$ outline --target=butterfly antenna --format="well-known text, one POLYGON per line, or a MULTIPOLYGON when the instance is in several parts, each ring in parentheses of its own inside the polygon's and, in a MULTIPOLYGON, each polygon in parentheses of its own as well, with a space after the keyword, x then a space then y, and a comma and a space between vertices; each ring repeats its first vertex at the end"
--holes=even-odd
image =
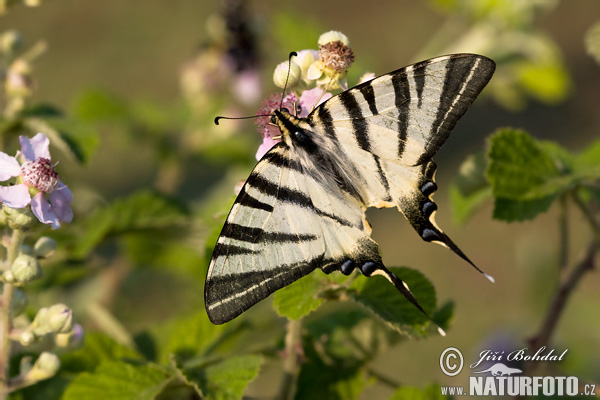
POLYGON ((280 109, 283 108, 283 101, 284 101, 288 83, 291 70, 291 61, 292 57, 298 56, 296 52, 290 52, 288 58, 288 71, 286 76, 286 80, 284 86, 280 103, 280 109))
POLYGON ((215 117, 214 121, 215 125, 219 125, 219 121, 222 119, 231 120, 238 120, 251 119, 261 117, 270 117, 273 115, 269 114, 258 114, 258 115, 242 117, 233 117, 219 116, 215 117))

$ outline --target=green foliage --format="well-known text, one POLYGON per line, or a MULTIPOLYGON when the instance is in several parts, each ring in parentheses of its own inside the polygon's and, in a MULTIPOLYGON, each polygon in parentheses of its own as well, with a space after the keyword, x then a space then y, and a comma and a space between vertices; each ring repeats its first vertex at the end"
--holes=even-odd
POLYGON ((85 372, 78 375, 71 383, 62 397, 67 400, 74 399, 104 399, 108 398, 115 399, 131 400, 136 399, 143 400, 156 398, 168 382, 169 374, 153 365, 139 365, 123 362, 114 361, 100 364, 93 373, 85 372))
MULTIPOLYGON (((394 286, 385 281, 383 277, 368 278, 360 277, 353 282, 351 287, 353 291, 349 293, 354 300, 368 309, 388 325, 399 332, 416 337, 422 337, 427 336, 427 327, 429 322, 423 314, 403 296, 400 295, 394 286)), ((435 290, 430 281, 419 271, 404 267, 402 268, 390 268, 390 270, 406 283, 423 308, 430 316, 433 312, 436 304, 436 295, 435 290)))
POLYGON ((206 365, 206 368, 196 370, 188 374, 188 378, 197 384, 204 396, 211 399, 226 400, 241 399, 247 386, 258 374, 262 361, 262 357, 254 355, 247 355, 243 356, 233 356, 218 363, 206 365))
POLYGON ((554 142, 536 140, 522 129, 502 128, 491 136, 488 143, 487 156, 478 155, 465 160, 451 188, 451 198, 456 219, 463 221, 491 196, 494 198, 494 218, 506 221, 521 221, 533 218, 550 207, 555 199, 565 195, 578 193, 579 189, 596 191, 596 183, 600 177, 600 141, 595 142, 578 155, 571 153, 554 142))
POLYGON ((296 320, 305 316, 319 307, 326 300, 319 296, 320 292, 324 289, 323 281, 318 278, 317 274, 310 274, 283 289, 275 293, 274 298, 274 307, 276 312, 282 316, 292 320, 296 320))
POLYGON ((100 243, 110 237, 127 233, 159 231, 163 234, 180 230, 186 225, 188 214, 185 208, 178 202, 165 196, 149 191, 135 193, 128 197, 116 200, 111 204, 103 208, 99 208, 89 217, 84 234, 79 236, 73 252, 74 257, 85 257, 100 243))

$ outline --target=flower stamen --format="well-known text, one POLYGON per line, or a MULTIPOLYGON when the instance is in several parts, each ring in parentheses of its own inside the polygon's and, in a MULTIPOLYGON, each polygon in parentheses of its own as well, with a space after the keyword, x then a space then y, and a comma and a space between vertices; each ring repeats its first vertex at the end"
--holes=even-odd
POLYGON ((59 180, 58 174, 54 169, 54 167, 49 159, 43 158, 39 158, 34 161, 26 161, 21 167, 21 176, 23 180, 23 183, 40 191, 46 193, 52 193, 58 184, 59 180))

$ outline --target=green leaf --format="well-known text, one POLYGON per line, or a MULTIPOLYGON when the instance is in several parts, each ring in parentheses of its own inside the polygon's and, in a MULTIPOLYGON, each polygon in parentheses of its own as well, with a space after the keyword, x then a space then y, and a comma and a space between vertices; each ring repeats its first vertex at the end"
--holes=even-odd
POLYGON ((442 395, 440 386, 436 384, 433 384, 423 389, 412 387, 405 386, 397 389, 389 399, 390 400, 439 400, 450 399, 451 397, 442 395))
POLYGON ((583 180, 591 179, 596 180, 600 178, 600 140, 596 140, 584 150, 575 158, 573 168, 575 174, 583 180))
POLYGON ((142 191, 124 198, 118 199, 106 207, 97 210, 87 221, 87 228, 78 239, 73 253, 74 257, 84 258, 100 243, 108 237, 125 233, 155 231, 166 235, 183 229, 187 224, 188 212, 180 203, 169 198, 150 191, 142 191))
POLYGON ((541 144, 524 131, 516 129, 504 128, 492 135, 490 139, 489 158, 490 159, 487 171, 487 177, 492 187, 494 196, 503 198, 519 200, 528 200, 537 199, 557 194, 562 188, 561 176, 555 159, 544 148, 541 144))
POLYGON ((491 189, 486 179, 485 172, 487 164, 485 153, 482 151, 469 156, 461 165, 458 173, 454 179, 450 191, 450 196, 453 216, 456 222, 461 223, 465 222, 473 213, 492 197, 491 189))
POLYGON ((155 348, 157 352, 156 359, 164 363, 168 362, 172 354, 176 355, 178 359, 184 359, 189 358, 198 354, 202 354, 214 345, 226 328, 223 324, 218 326, 212 324, 209 320, 204 309, 191 316, 175 319, 161 326, 152 330, 150 334, 154 342, 155 348))
POLYGON ((325 355, 326 361, 321 355, 323 353, 315 348, 315 341, 304 341, 303 348, 305 352, 306 361, 301 366, 300 373, 298 377, 295 400, 349 400, 356 399, 363 390, 367 383, 361 368, 364 362, 351 356, 343 357, 339 357, 329 354, 325 355))
POLYGON ((432 315, 432 319, 436 322, 438 326, 447 331, 451 323, 454 316, 454 301, 448 301, 435 311, 436 312, 432 315))
POLYGON ((105 334, 97 333, 87 333, 85 338, 84 345, 81 349, 72 352, 66 353, 61 356, 61 369, 67 371, 72 372, 93 371, 100 363, 112 361, 140 359, 140 355, 136 351, 119 344, 105 334))
POLYGON ((273 303, 275 310, 279 315, 292 320, 296 320, 305 316, 316 309, 324 302, 323 298, 318 296, 323 287, 323 281, 315 274, 311 273, 288 286, 280 290, 275 293, 273 303))
POLYGON ((501 198, 496 198, 494 204, 493 219, 502 220, 508 222, 516 222, 528 220, 535 218, 540 213, 546 212, 549 208, 554 200, 556 196, 550 196, 532 200, 517 200, 501 198))
POLYGON ((195 383, 200 388, 206 399, 227 400, 241 399, 248 384, 258 375, 262 361, 262 357, 254 355, 247 355, 228 358, 218 363, 213 364, 201 369, 199 368, 183 371, 189 381, 195 383))
POLYGON ((58 374, 49 379, 38 382, 34 385, 17 392, 10 397, 11 400, 61 400, 65 391, 71 382, 72 377, 66 377, 61 370, 58 374))
POLYGON ((585 44, 587 53, 593 58, 595 59, 598 64, 600 64, 600 21, 594 24, 587 32, 585 36, 585 44))
MULTIPOLYGON (((428 319, 391 284, 384 277, 378 276, 367 278, 359 276, 352 284, 348 294, 356 301, 374 313, 391 327, 401 333, 415 337, 423 337, 427 336, 428 319)), ((420 272, 406 267, 389 269, 407 284, 415 297, 430 316, 435 309, 436 299, 435 289, 429 280, 420 272)))
POLYGON ((118 399, 129 400, 145 400, 152 399, 159 395, 171 377, 166 371, 151 364, 141 365, 134 365, 127 362, 103 362, 93 373, 85 372, 78 375, 64 393, 64 400, 79 400, 83 399, 90 400, 118 399))

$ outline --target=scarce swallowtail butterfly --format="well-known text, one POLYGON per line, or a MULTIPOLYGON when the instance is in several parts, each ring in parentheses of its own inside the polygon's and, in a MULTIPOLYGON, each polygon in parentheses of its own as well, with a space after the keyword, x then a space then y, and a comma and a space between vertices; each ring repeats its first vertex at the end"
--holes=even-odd
POLYGON ((281 140, 259 161, 241 190, 227 218, 212 255, 205 287, 205 305, 210 320, 217 325, 228 322, 269 295, 318 268, 327 274, 337 270, 348 275, 357 267, 365 276, 384 275, 410 302, 423 311, 406 285, 383 265, 376 242, 370 237, 371 229, 364 216, 368 207, 398 207, 423 240, 440 244, 447 247, 482 273, 434 222, 436 205, 431 198, 437 188, 434 178, 436 166, 432 158, 448 137, 457 122, 489 81, 495 69, 495 63, 486 57, 472 54, 453 54, 423 61, 381 76, 336 95, 315 108, 306 118, 297 118, 284 109, 275 110, 273 120, 281 131, 281 140))

